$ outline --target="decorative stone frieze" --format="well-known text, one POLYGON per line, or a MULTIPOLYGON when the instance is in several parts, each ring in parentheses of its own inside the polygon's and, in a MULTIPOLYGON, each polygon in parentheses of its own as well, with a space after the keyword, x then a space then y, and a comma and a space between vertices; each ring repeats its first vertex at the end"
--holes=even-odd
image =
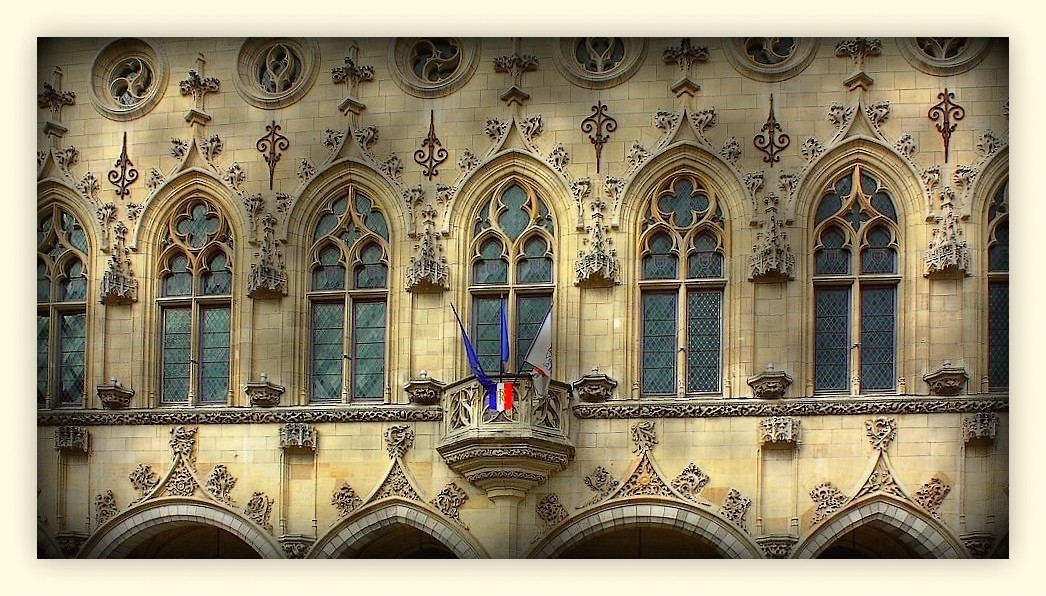
POLYGON ((89 452, 90 440, 90 434, 85 427, 71 426, 60 426, 55 428, 54 441, 54 446, 57 451, 81 451, 85 454, 89 452))
POLYGON ((935 517, 939 519, 939 515, 938 510, 944 499, 951 490, 951 486, 943 483, 938 477, 933 477, 932 479, 917 490, 914 494, 914 500, 935 517))
POLYGON ((764 231, 757 234, 757 241, 753 246, 753 252, 749 261, 749 280, 758 282, 767 281, 785 281, 794 279, 795 265, 795 257, 786 241, 787 235, 780 229, 777 214, 779 199, 774 193, 769 193, 764 199, 766 217, 764 223, 764 231))
POLYGON ((848 497, 837 488, 830 483, 826 482, 819 485, 809 492, 811 498, 817 506, 812 519, 812 524, 816 524, 825 519, 845 505, 849 501, 848 497))
POLYGON ((351 512, 362 504, 362 500, 357 495, 355 491, 346 483, 343 483, 332 495, 331 503, 338 511, 339 519, 348 516, 351 512))
POLYGON ((287 534, 277 538, 287 558, 294 559, 303 559, 309 550, 315 542, 315 538, 299 534, 287 534))
POLYGON ((573 383, 575 391, 581 401, 592 403, 602 402, 612 398, 618 383, 604 373, 599 372, 598 367, 593 367, 592 371, 579 379, 573 383))
POLYGON ((283 450, 292 449, 307 449, 315 452, 318 447, 318 436, 317 431, 314 425, 307 423, 289 423, 282 425, 279 429, 280 448, 283 450))
POLYGON ((257 299, 261 298, 274 297, 278 298, 287 295, 287 275, 282 251, 280 247, 281 241, 275 236, 276 218, 271 213, 267 213, 259 219, 263 229, 262 240, 259 251, 254 254, 256 262, 252 263, 248 281, 248 296, 257 299))
POLYGON ((404 390, 408 395, 411 403, 419 405, 434 405, 440 403, 444 386, 439 381, 429 377, 427 371, 422 370, 419 374, 418 378, 413 379, 405 386, 404 390))
POLYGON ((455 483, 451 482, 430 501, 432 505, 447 517, 457 522, 467 529, 469 527, 460 519, 459 512, 460 508, 468 498, 468 494, 455 483))
POLYGON ((592 473, 584 478, 584 484, 597 493, 590 501, 578 507, 580 509, 591 505, 601 501, 607 498, 616 490, 620 483, 602 466, 598 466, 592 473))
POLYGON ((263 407, 271 407, 279 405, 283 394, 285 390, 284 386, 276 385, 268 381, 267 376, 263 373, 259 382, 250 382, 244 385, 244 391, 252 406, 263 407))
POLYGON ((886 449, 890 443, 896 436, 897 431, 896 420, 892 418, 878 417, 874 419, 865 421, 866 434, 874 448, 881 451, 886 449))
POLYGON ((697 502, 708 503, 703 498, 699 496, 700 492, 710 482, 710 477, 692 462, 670 483, 673 488, 685 497, 697 502))
POLYGON ((768 363, 763 372, 758 375, 748 378, 747 383, 752 387, 754 397, 765 399, 776 399, 783 398, 792 382, 792 378, 783 371, 775 370, 773 363, 768 363))
POLYGON ((634 453, 641 454, 649 452, 658 442, 655 431, 655 425, 653 420, 645 420, 631 425, 631 439, 635 445, 633 449, 634 453))
POLYGON ((238 480, 231 475, 225 465, 221 464, 217 464, 213 469, 206 482, 205 487, 208 492, 216 499, 227 504, 232 504, 230 493, 238 480))
POLYGON ((110 489, 104 492, 96 495, 94 503, 95 509, 95 516, 96 526, 102 526, 114 516, 118 513, 118 508, 115 502, 114 494, 110 489))
POLYGON ((720 509, 719 514, 739 527, 747 531, 747 524, 745 518, 748 510, 752 503, 751 500, 743 496, 740 492, 735 489, 731 488, 728 493, 720 509))
POLYGON ((361 406, 339 407, 322 407, 310 406, 273 409, 263 408, 218 408, 210 409, 109 411, 85 410, 41 411, 37 413, 37 425, 42 426, 54 426, 68 424, 95 426, 198 424, 208 425, 221 424, 280 424, 288 422, 329 423, 356 422, 438 422, 444 417, 440 408, 409 405, 381 405, 369 404, 361 406))
POLYGON ((272 508, 273 499, 258 491, 254 491, 247 503, 243 511, 245 517, 272 533, 273 528, 269 520, 272 508))
POLYGON ((931 395, 940 396, 951 396, 960 394, 966 386, 969 377, 963 367, 952 367, 950 361, 944 361, 940 367, 934 371, 923 376, 923 380, 928 384, 931 395))
POLYGON ((786 559, 790 557, 793 548, 798 541, 798 537, 787 535, 767 535, 758 537, 755 540, 762 550, 764 555, 768 559, 786 559))
POLYGON ((990 442, 995 440, 997 431, 998 415, 992 411, 963 416, 963 434, 964 442, 968 443, 981 440, 990 442))
POLYGON ((390 427, 385 431, 384 436, 386 444, 386 448, 391 458, 402 458, 408 449, 413 445, 414 437, 414 431, 410 426, 404 425, 395 425, 390 427))
POLYGON ((104 409, 111 410, 128 408, 135 393, 134 390, 122 387, 119 380, 115 378, 111 378, 109 384, 99 385, 95 389, 104 409))
POLYGON ((972 557, 978 559, 982 559, 989 558, 992 553, 992 548, 995 543, 995 537, 993 533, 989 532, 973 532, 960 535, 960 539, 972 557))
POLYGON ((561 503, 558 497, 555 493, 551 493, 536 504, 536 512, 538 519, 542 522, 545 529, 551 528, 569 517, 569 513, 561 503))
POLYGON ((966 240, 962 239, 962 232, 959 226, 959 218, 954 209, 950 189, 946 188, 940 194, 944 216, 935 218, 940 225, 933 229, 930 244, 924 256, 924 277, 942 277, 946 274, 953 274, 961 276, 970 276, 970 253, 966 240))
POLYGON ((101 285, 101 294, 100 303, 108 305, 129 304, 137 301, 138 282, 133 273, 129 256, 130 250, 126 245, 127 228, 123 222, 117 222, 113 231, 115 240, 108 262, 108 268, 103 274, 101 285))
POLYGON ((760 444, 764 446, 785 445, 795 448, 800 444, 800 419, 796 417, 775 416, 760 421, 760 444))

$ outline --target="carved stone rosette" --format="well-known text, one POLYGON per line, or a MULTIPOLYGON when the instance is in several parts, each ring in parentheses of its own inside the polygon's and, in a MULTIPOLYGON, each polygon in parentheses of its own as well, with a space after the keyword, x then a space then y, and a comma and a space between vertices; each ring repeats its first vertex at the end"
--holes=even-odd
POLYGON ((276 385, 271 383, 266 379, 259 382, 252 382, 244 385, 244 390, 252 406, 267 407, 278 406, 285 390, 283 386, 276 385))
POLYGON ((758 375, 748 378, 747 382, 752 387, 754 396, 758 398, 768 399, 776 399, 784 397, 785 393, 792 382, 792 378, 783 371, 776 371, 772 363, 769 363, 764 371, 758 375))
POLYGON ((435 405, 440 403, 444 385, 437 380, 430 378, 426 372, 422 371, 418 378, 410 380, 404 389, 408 395, 411 403, 417 405, 426 406, 435 405))
POLYGON ((592 403, 597 403, 605 401, 612 397, 617 386, 617 381, 598 371, 595 366, 589 374, 583 376, 572 384, 581 401, 592 403))
POLYGON ((800 418, 794 417, 775 416, 760 421, 760 442, 764 447, 778 445, 785 445, 794 448, 798 446, 800 442, 799 438, 800 432, 800 418))
POLYGON ((56 428, 54 437, 55 449, 60 451, 65 450, 89 452, 90 435, 87 429, 83 427, 69 426, 61 426, 56 428))
POLYGON ((124 409, 128 408, 135 393, 133 389, 123 388, 117 379, 112 378, 109 384, 96 386, 97 394, 104 409, 124 409))
POLYGON ((952 396, 960 394, 964 389, 969 378, 964 368, 960 367, 952 367, 950 361, 946 361, 938 369, 933 372, 923 376, 924 381, 928 384, 931 395, 940 396, 952 396))
POLYGON ((993 412, 985 412, 964 416, 963 421, 963 435, 965 443, 981 440, 986 441, 994 441, 996 434, 998 415, 993 412))
POLYGON ((798 537, 787 535, 767 535, 756 538, 757 543, 763 551, 765 557, 769 559, 786 559, 790 557, 793 547, 798 541, 798 537))
POLYGON ((318 446, 318 436, 314 425, 306 423, 288 423, 281 426, 279 430, 280 448, 284 450, 294 448, 303 449, 307 449, 315 452, 318 446))

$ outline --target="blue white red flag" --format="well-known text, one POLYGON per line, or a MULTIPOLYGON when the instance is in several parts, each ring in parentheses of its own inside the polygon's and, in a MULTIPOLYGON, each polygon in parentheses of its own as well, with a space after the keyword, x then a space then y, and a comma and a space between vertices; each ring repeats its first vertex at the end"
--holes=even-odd
POLYGON ((491 410, 498 411, 504 411, 511 410, 513 406, 514 396, 514 382, 497 382, 489 396, 489 406, 491 410))
POLYGON ((484 372, 474 348, 467 334, 459 316, 452 303, 451 305, 452 309, 458 322, 469 363, 471 368, 477 379, 487 390, 490 395, 496 390, 496 385, 484 372))

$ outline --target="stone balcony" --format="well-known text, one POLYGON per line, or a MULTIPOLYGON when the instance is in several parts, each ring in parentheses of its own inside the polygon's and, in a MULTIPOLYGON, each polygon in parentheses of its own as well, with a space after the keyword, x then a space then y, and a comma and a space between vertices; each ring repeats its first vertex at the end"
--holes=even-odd
POLYGON ((575 449, 570 433, 570 389, 568 385, 552 381, 545 396, 536 395, 530 375, 504 378, 515 381, 515 396, 513 409, 503 412, 490 410, 484 388, 471 376, 448 385, 443 392, 443 418, 442 439, 436 449, 449 467, 492 496, 499 495, 513 495, 521 498, 531 488, 545 483, 553 473, 564 470, 574 455, 575 449))

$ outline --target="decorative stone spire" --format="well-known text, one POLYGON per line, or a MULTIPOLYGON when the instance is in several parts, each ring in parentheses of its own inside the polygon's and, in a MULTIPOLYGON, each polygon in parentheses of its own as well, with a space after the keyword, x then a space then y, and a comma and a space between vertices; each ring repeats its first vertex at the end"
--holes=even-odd
POLYGON ((580 250, 578 260, 575 267, 577 276, 576 285, 584 287, 606 287, 620 283, 619 274, 620 264, 616 254, 616 249, 610 248, 611 240, 606 237, 606 228, 603 222, 606 203, 602 198, 598 196, 590 202, 592 213, 592 225, 586 227, 590 234, 587 249, 580 250))
POLYGON ((115 224, 113 232, 115 239, 109 259, 108 269, 103 273, 100 302, 107 305, 122 304, 129 304, 137 301, 138 282, 134 277, 129 258, 130 249, 126 245, 126 234, 128 230, 121 220, 115 224))
POLYGON ((258 261, 252 264, 248 282, 248 296, 255 298, 287 296, 287 277, 282 252, 279 247, 280 241, 275 236, 276 219, 271 213, 267 213, 260 218, 263 230, 261 246, 259 252, 255 253, 258 261))
POLYGON ((443 254, 439 236, 435 231, 437 212, 431 205, 426 205, 420 213, 422 221, 422 231, 419 237, 419 241, 414 247, 414 253, 410 258, 406 273, 406 290, 411 292, 420 291, 443 291, 449 289, 449 267, 446 258, 443 254))
POLYGON ((786 242, 787 235, 780 230, 777 215, 779 200, 774 193, 769 193, 764 200, 766 216, 764 224, 766 228, 764 232, 757 234, 757 243, 753 245, 753 253, 750 259, 749 281, 782 281, 794 279, 795 263, 795 258, 786 242))
POLYGON ((938 218, 939 226, 933 229, 933 234, 927 251, 924 256, 925 269, 924 277, 930 277, 949 272, 959 274, 963 276, 970 276, 970 259, 969 250, 966 241, 962 239, 962 233, 959 224, 959 216, 955 213, 952 199, 955 194, 946 186, 940 194, 944 215, 938 218))

